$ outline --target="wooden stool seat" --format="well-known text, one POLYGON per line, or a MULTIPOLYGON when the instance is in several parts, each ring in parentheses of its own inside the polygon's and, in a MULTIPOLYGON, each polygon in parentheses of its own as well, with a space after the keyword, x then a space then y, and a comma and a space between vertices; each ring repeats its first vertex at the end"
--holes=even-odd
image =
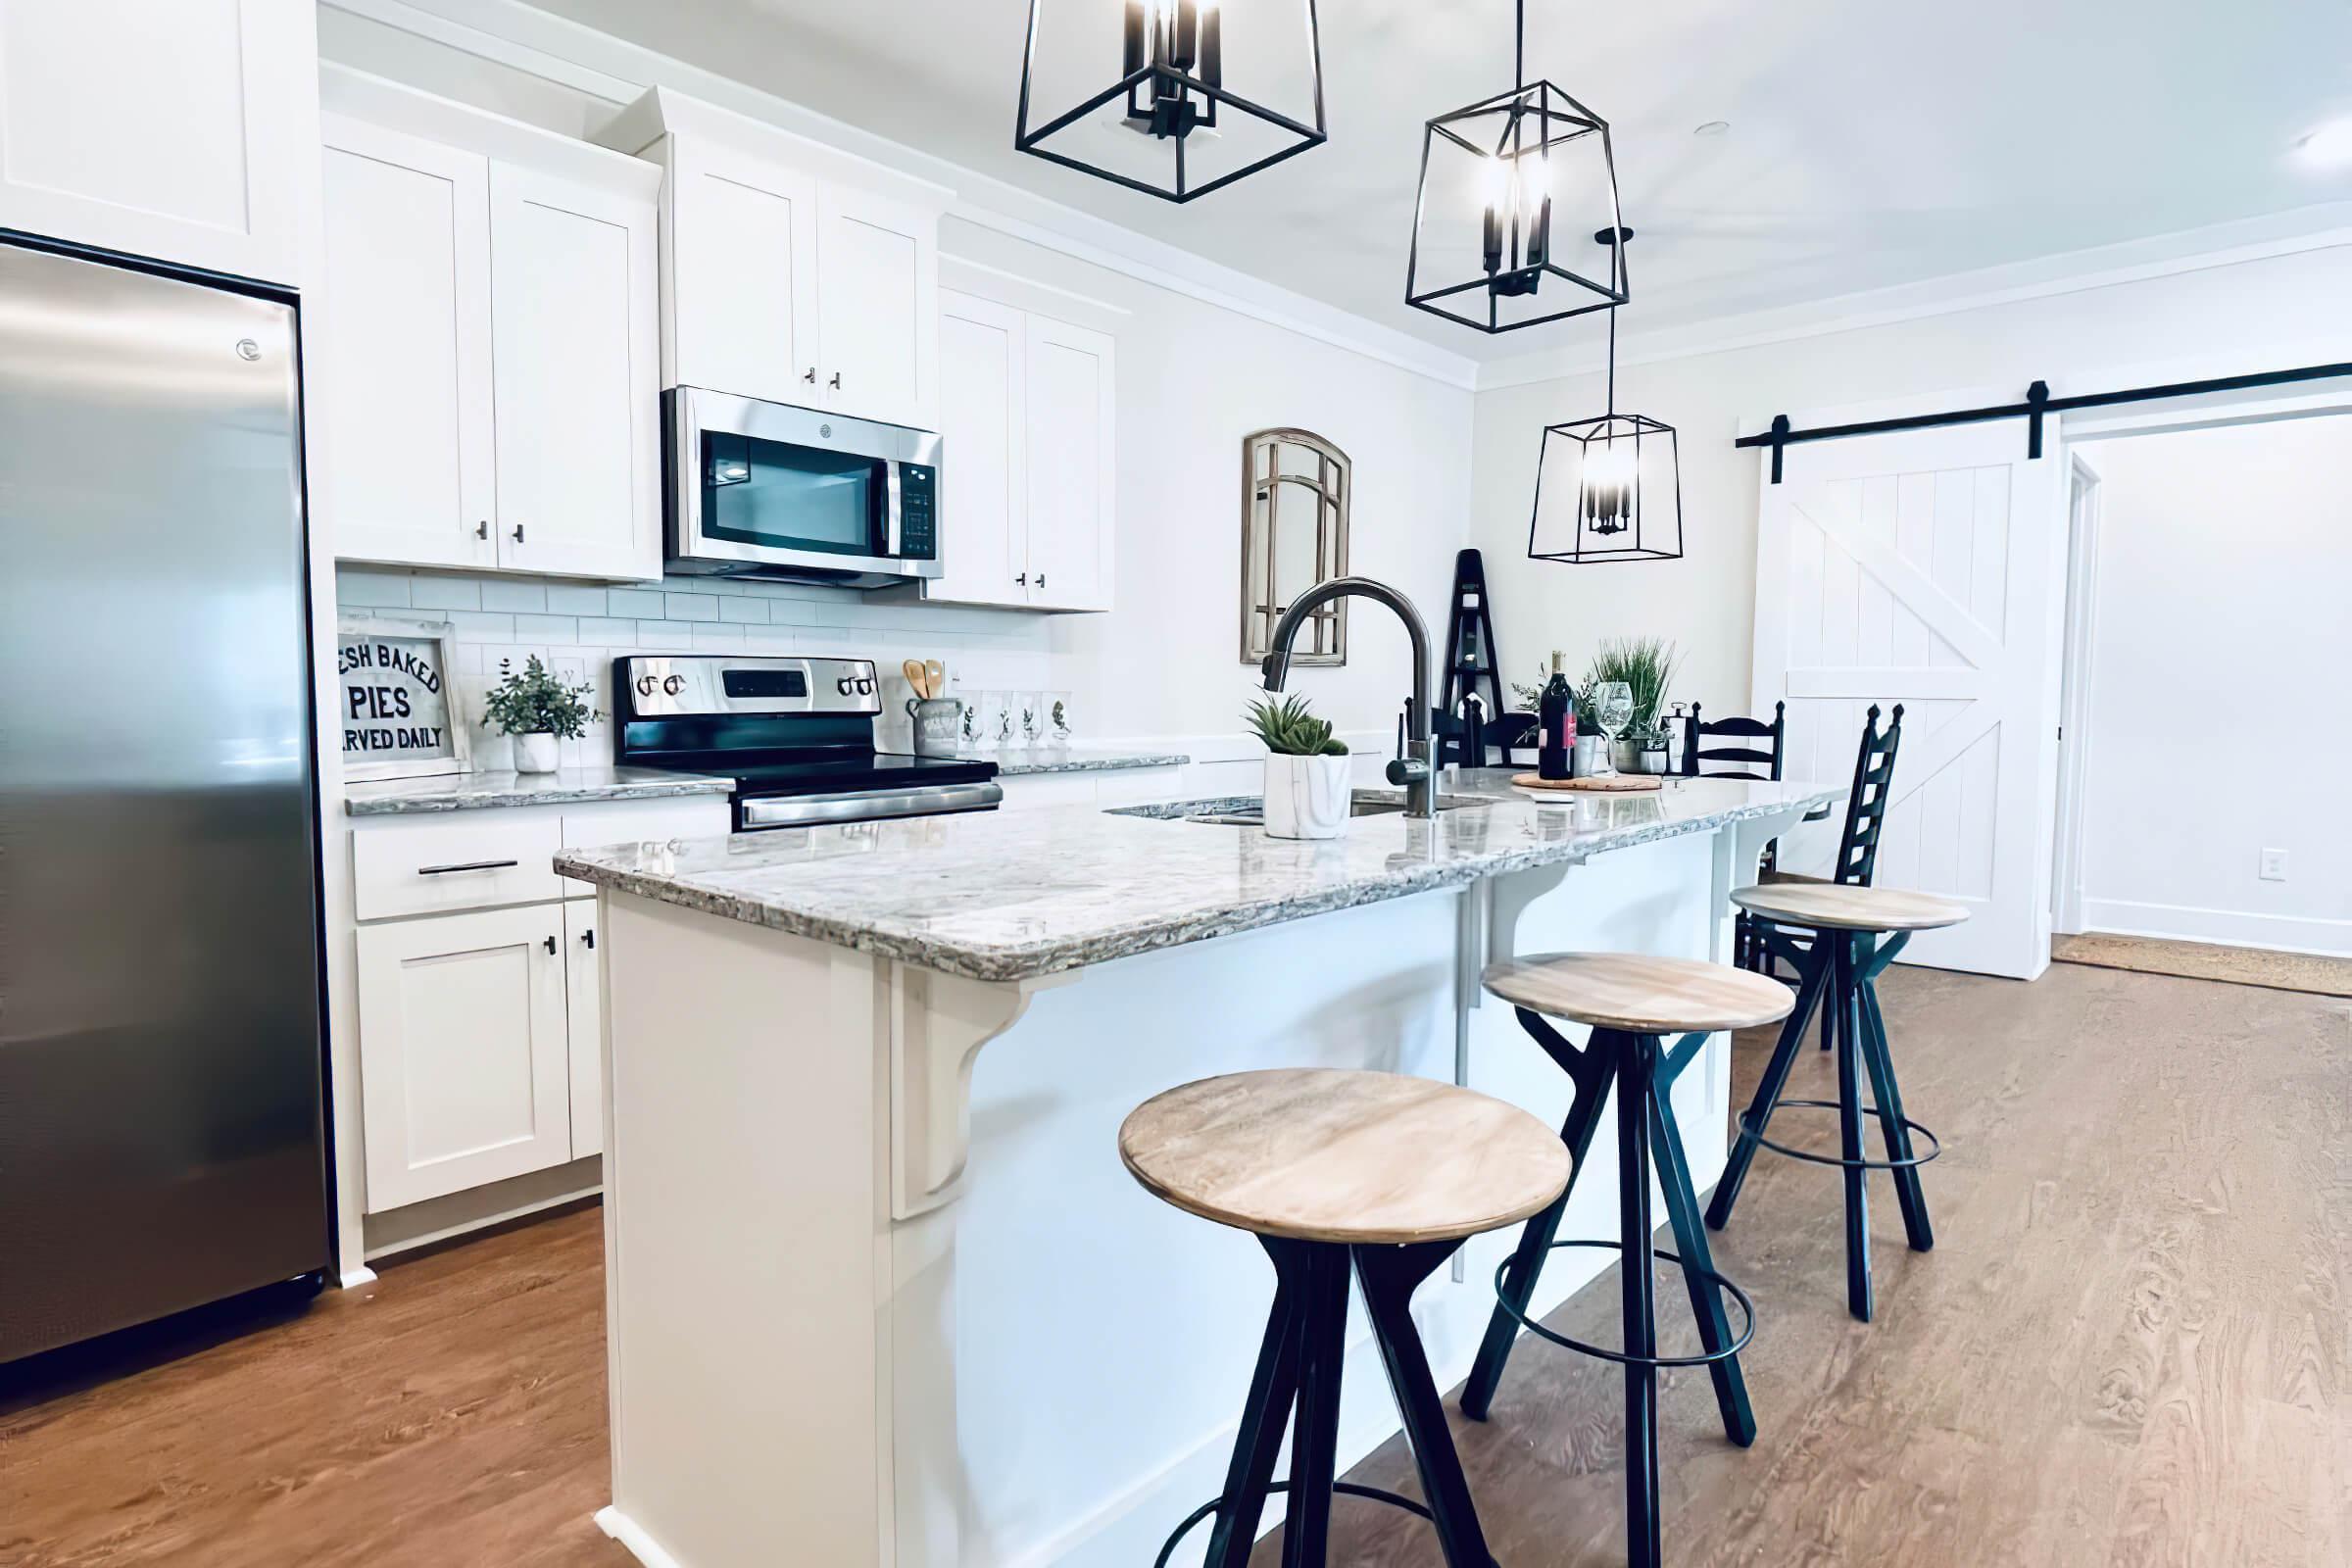
POLYGON ((1704 961, 1615 953, 1559 953, 1534 956, 1490 965, 1481 977, 1486 990, 1518 1007, 1549 1016, 1643 1036, 1743 1029, 1776 1021, 1788 1014, 1793 1002, 1787 986, 1749 972, 1704 961))
POLYGON ((1890 932, 1934 929, 1958 924, 1969 918, 1969 908, 1955 901, 1912 891, 1849 884, 1787 883, 1753 886, 1732 894, 1735 905, 1767 921, 1809 928, 1868 932, 1890 932))
POLYGON ((1356 1245, 1455 1241, 1514 1223, 1549 1205, 1569 1182, 1570 1158, 1555 1133, 1525 1111, 1479 1093, 1430 1079, 1366 1070, 1281 1069, 1231 1074, 1183 1085, 1147 1101, 1128 1116, 1119 1133, 1119 1152, 1130 1172, 1153 1195, 1196 1215, 1274 1239, 1356 1245))

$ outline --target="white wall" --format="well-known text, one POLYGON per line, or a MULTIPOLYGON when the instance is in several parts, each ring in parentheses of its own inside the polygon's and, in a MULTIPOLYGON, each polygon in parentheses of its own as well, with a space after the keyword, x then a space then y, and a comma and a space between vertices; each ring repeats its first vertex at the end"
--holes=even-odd
POLYGON ((1922 399, 1920 413, 1951 405, 1951 390, 1989 392, 1989 401, 2017 401, 2034 378, 2047 379, 2060 394, 2169 379, 2186 364, 2194 374, 2232 373, 2352 359, 2352 253, 2340 245, 1763 345, 1623 366, 1616 404, 1679 427, 1687 557, 1680 562, 1574 567, 1526 562, 1528 510, 1542 425, 1603 412, 1601 377, 1590 374, 1485 390, 1478 395, 1473 543, 1484 549, 1506 669, 1532 670, 1545 649, 1563 646, 1577 663, 1599 636, 1651 633, 1675 638, 1689 660, 1675 694, 1720 711, 1744 710, 1749 700, 1759 453, 1734 449, 1733 438, 1772 416, 1882 400, 1922 399))
MULTIPOLYGON (((1197 752, 1240 743, 1239 711, 1256 679, 1239 661, 1241 440, 1251 429, 1301 425, 1334 440, 1356 461, 1350 565, 1401 587, 1441 628, 1454 552, 1466 541, 1473 396, 1463 388, 950 216, 942 227, 943 282, 1102 329, 1119 339, 1116 608, 1108 614, 1047 617, 1021 612, 878 604, 832 590, 755 591, 737 612, 766 604, 775 614, 735 634, 626 600, 626 612, 591 612, 592 589, 557 584, 546 593, 598 626, 525 620, 535 589, 493 576, 419 574, 404 602, 405 574, 345 574, 344 608, 413 608, 418 594, 457 609, 460 639, 478 648, 460 667, 490 673, 517 649, 544 649, 594 673, 615 651, 711 648, 875 656, 888 671, 908 655, 942 657, 974 688, 1069 690, 1084 737, 1178 740, 1197 752)), ((323 57, 575 136, 595 128, 620 105, 333 8, 320 12, 323 57)), ((1405 639, 1376 607, 1358 605, 1348 668, 1301 670, 1296 682, 1341 729, 1363 738, 1389 735, 1410 676, 1405 639)), ((671 593, 713 596, 708 581, 670 581, 671 593)), ((694 597, 677 603, 702 614, 715 602, 694 597)))
POLYGON ((2102 474, 2083 799, 2083 915, 2087 929, 2352 954, 2352 837, 2343 815, 2352 760, 2352 630, 2344 610, 2352 576, 2352 417, 2335 416, 2197 430, 2098 442, 2087 450, 2102 474), (2286 851, 2286 881, 2258 879, 2262 850, 2286 851))

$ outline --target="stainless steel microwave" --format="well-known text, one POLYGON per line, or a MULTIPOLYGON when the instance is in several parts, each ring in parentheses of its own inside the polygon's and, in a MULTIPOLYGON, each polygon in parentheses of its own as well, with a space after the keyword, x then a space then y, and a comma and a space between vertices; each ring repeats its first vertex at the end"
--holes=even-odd
POLYGON ((939 574, 938 479, 941 439, 934 433, 688 387, 665 393, 664 453, 668 570, 675 573, 785 577, 871 588, 939 574))

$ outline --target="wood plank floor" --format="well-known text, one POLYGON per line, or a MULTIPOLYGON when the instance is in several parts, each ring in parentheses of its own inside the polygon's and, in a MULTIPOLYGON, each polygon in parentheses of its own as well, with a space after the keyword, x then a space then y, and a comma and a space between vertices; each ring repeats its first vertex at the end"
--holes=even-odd
MULTIPOLYGON (((1763 1323, 1745 1360, 1762 1435, 1749 1451, 1724 1443, 1703 1372, 1670 1373, 1662 1398, 1667 1558, 1678 1565, 2029 1565, 2039 1568, 2346 1564, 2352 1554, 2352 1006, 2323 998, 2062 964, 2032 986, 1898 969, 1886 985, 1893 1048, 1912 1113, 1944 1137, 1949 1153, 1925 1172, 1939 1247, 1909 1254, 1885 1178, 1874 1190, 1880 1321, 1867 1327, 1845 1317, 1836 1173, 1763 1155, 1718 1247, 1718 1263, 1756 1295, 1763 1323)), ((605 1487, 600 1226, 591 1209, 420 1258, 286 1322, 94 1383, 0 1388, 0 1566, 509 1564, 625 1568, 630 1559, 589 1524, 605 1487)), ((1485 1424, 1453 1421, 1497 1561, 1511 1568, 1594 1568, 1621 1563, 1622 1397, 1614 1370, 1526 1341, 1485 1424)), ((1333 1563, 1436 1568, 1436 1548, 1418 1522, 1342 1499, 1333 1563)), ((1614 1279, 1604 1276, 1553 1320, 1588 1339, 1614 1335, 1614 1279)), ((1357 1479, 1412 1493, 1409 1460, 1394 1443, 1357 1469, 1357 1479)), ((1660 1281, 1668 1348, 1692 1347, 1679 1289, 1660 1281)), ((1827 1096, 1828 1063, 1809 1051, 1790 1094, 1827 1096)), ((1743 1038, 1734 1071, 1742 1098, 1769 1042, 1743 1038)))

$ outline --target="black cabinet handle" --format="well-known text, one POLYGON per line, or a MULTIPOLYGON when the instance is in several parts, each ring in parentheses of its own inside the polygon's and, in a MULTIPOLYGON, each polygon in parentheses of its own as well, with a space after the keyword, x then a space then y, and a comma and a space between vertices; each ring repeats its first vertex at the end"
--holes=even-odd
POLYGON ((514 530, 514 540, 518 544, 524 541, 524 525, 516 524, 514 530))
POLYGON ((557 953, 557 943, 553 934, 543 938, 545 950, 551 956, 557 953))
POLYGON ((843 380, 842 372, 836 371, 832 376, 829 383, 831 388, 836 390, 841 389, 843 380))
POLYGON ((1036 586, 1042 589, 1046 586, 1047 580, 1045 573, 1041 572, 1037 573, 1036 582, 1036 586))
POLYGON ((514 867, 520 863, 515 859, 477 861, 419 867, 417 874, 424 876, 493 870, 514 867))
POLYGON ((813 385, 817 377, 817 369, 812 366, 805 373, 804 378, 805 382, 813 385))
POLYGON ((589 950, 593 951, 597 945, 594 931, 591 927, 582 934, 582 941, 589 950))
POLYGON ((1024 571, 1023 573, 1016 574, 1016 584, 1025 586, 1027 583, 1027 575, 1024 571))
POLYGON ((489 527, 487 521, 484 519, 477 522, 476 537, 481 540, 487 540, 489 536, 489 527))

